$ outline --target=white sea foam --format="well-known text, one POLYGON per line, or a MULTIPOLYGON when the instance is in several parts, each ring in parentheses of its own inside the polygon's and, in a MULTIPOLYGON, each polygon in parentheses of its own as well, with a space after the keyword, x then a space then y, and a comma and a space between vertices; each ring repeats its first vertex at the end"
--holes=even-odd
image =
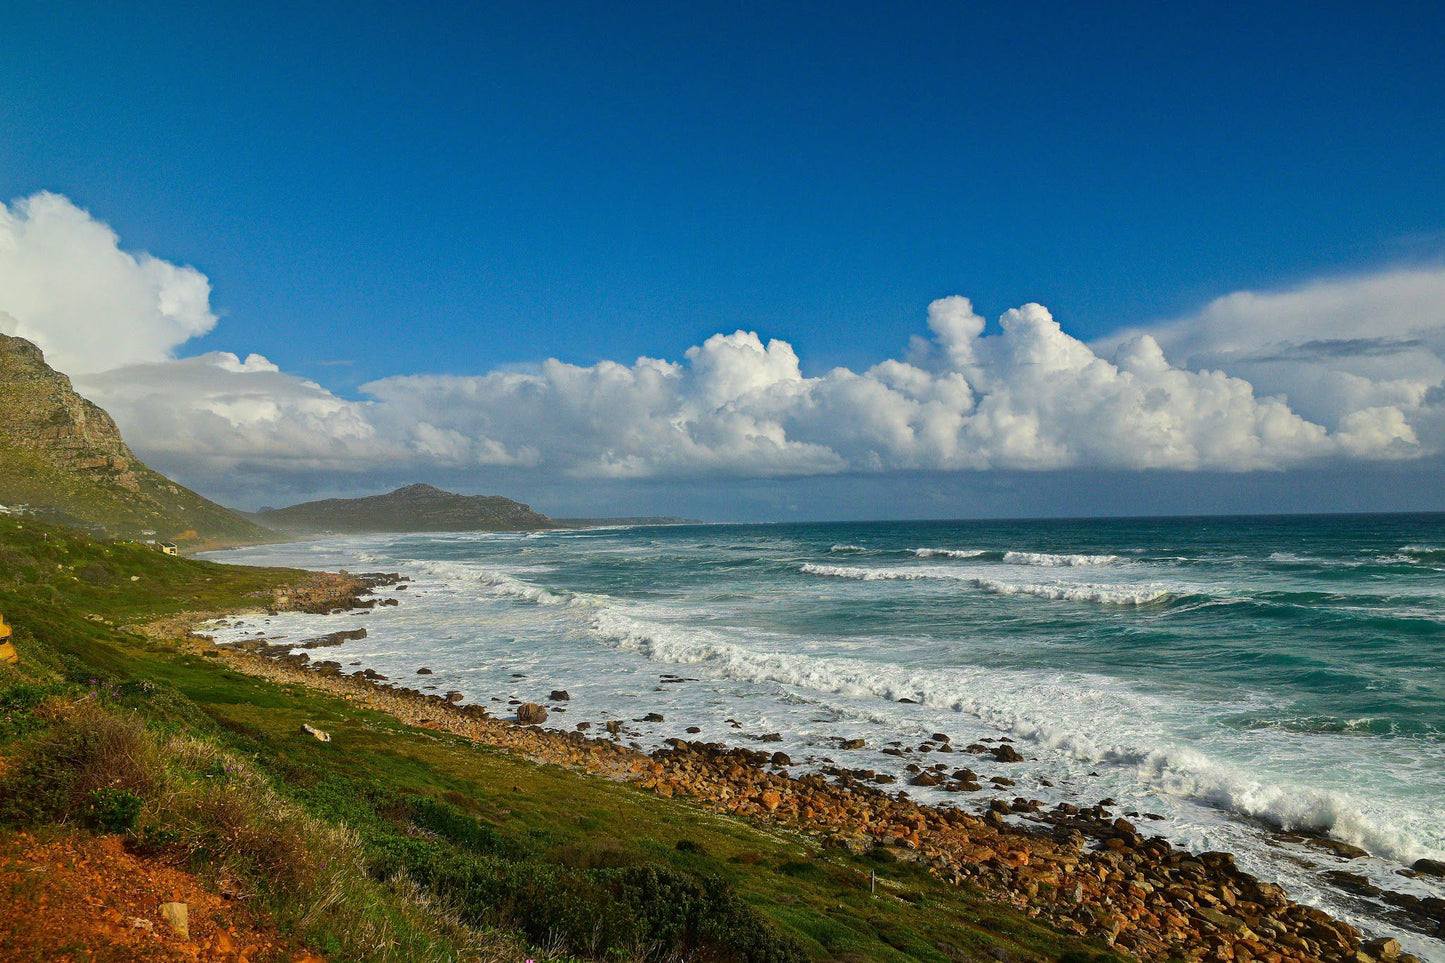
MULTIPOLYGON (((407 560, 407 564, 428 575, 464 583, 479 583, 489 589, 492 594, 529 600, 542 605, 556 605, 568 603, 572 598, 571 593, 559 593, 520 579, 510 573, 462 562, 422 560, 407 560)), ((546 571, 546 567, 530 566, 518 566, 518 568, 546 571)))
POLYGON ((1102 677, 1074 673, 1053 675, 968 667, 920 672, 898 665, 873 663, 854 658, 818 657, 755 649, 721 632, 641 617, 608 607, 597 613, 592 629, 603 641, 657 662, 702 666, 732 681, 771 683, 851 698, 874 697, 894 703, 903 698, 934 709, 961 713, 1086 766, 1118 766, 1140 785, 1165 796, 1181 797, 1286 829, 1324 832, 1381 856, 1405 862, 1439 855, 1396 819, 1367 812, 1367 806, 1345 793, 1260 778, 1240 768, 1176 743, 1153 725, 1167 709, 1159 700, 1102 677))
POLYGON ((1121 556, 1109 554, 1058 554, 1031 552, 1008 551, 1003 557, 1003 561, 1009 564, 1051 567, 1078 567, 1108 565, 1120 562, 1121 556))
POLYGON ((829 550, 832 553, 862 553, 868 551, 865 547, 852 544, 833 544, 829 550))
POLYGON ((937 557, 961 559, 977 558, 986 554, 986 550, 978 549, 959 550, 936 548, 917 548, 912 550, 912 554, 920 558, 932 558, 937 557))

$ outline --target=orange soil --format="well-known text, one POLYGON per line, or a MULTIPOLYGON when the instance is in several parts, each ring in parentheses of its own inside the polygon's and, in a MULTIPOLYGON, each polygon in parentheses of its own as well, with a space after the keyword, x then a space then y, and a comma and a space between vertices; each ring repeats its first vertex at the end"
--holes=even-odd
POLYGON ((299 949, 295 940, 281 935, 257 919, 242 906, 206 890, 193 874, 127 852, 118 836, 95 837, 79 832, 44 841, 21 831, 0 841, 0 960, 68 963, 111 961, 219 961, 251 963, 282 961, 321 963, 319 958, 299 949), (189 939, 182 940, 161 915, 160 903, 173 901, 188 904, 189 939))

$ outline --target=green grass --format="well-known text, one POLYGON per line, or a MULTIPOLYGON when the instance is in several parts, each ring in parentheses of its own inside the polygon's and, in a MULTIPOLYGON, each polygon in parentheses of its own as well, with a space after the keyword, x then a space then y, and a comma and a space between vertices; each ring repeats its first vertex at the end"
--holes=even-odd
POLYGON ((154 780, 114 787, 141 800, 130 829, 134 844, 172 851, 202 868, 232 860, 246 873, 250 856, 179 845, 178 839, 202 839, 206 793, 223 795, 231 781, 208 776, 196 758, 245 766, 249 794, 289 808, 320 834, 341 833, 354 848, 358 878, 339 884, 354 912, 351 931, 410 933, 392 956, 361 953, 336 926, 286 907, 294 892, 270 894, 279 921, 339 958, 449 959, 478 933, 552 948, 557 955, 626 958, 693 952, 698 959, 983 960, 1094 960, 1102 951, 961 888, 938 881, 916 864, 822 849, 811 839, 725 817, 600 777, 531 762, 445 734, 413 729, 356 703, 242 675, 196 653, 123 633, 119 626, 178 612, 246 605, 296 574, 165 557, 137 547, 95 542, 65 530, 0 521, 0 612, 16 626, 23 671, 0 668, 0 753, 21 760, 4 781, 29 780, 28 798, 50 801, 20 819, 124 822, 132 803, 126 795, 96 799, 93 786, 46 784, 45 765, 22 760, 63 758, 65 721, 53 718, 57 695, 137 723, 157 747, 191 746, 141 766, 159 771, 154 780), (160 807, 157 786, 187 787, 190 808, 160 807), (330 744, 296 735, 302 721, 330 731, 330 744))

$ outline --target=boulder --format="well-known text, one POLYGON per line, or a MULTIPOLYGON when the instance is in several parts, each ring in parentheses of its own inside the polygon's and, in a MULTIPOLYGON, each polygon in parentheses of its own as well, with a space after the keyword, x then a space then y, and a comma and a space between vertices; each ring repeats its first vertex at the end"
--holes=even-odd
POLYGON ((1394 938, 1376 938, 1362 944, 1362 949, 1367 953, 1383 961, 1393 961, 1399 958, 1402 952, 1402 948, 1399 942, 1394 938))
POLYGON ((997 761, 1009 763, 1024 761, 1022 755, 1008 745, 999 745, 992 750, 992 754, 997 761))
POLYGON ((427 667, 421 667, 416 670, 416 674, 421 675, 429 675, 433 674, 433 670, 427 667))
POLYGON ((840 742, 840 748, 846 750, 855 750, 864 748, 865 740, 860 738, 852 738, 850 739, 842 739, 840 742))
POLYGON ((1411 868, 1418 873, 1445 878, 1445 861, 1424 858, 1416 860, 1413 864, 1411 868))
POLYGON ((321 742, 331 742, 331 736, 329 733, 314 727, 309 724, 304 723, 299 727, 298 734, 312 737, 321 742))
POLYGON ((528 702, 519 706, 517 710, 517 723, 525 725, 535 725, 546 721, 549 712, 543 707, 535 703, 528 702))
POLYGON ((550 695, 551 701, 570 701, 570 694, 565 690, 553 690, 550 695))

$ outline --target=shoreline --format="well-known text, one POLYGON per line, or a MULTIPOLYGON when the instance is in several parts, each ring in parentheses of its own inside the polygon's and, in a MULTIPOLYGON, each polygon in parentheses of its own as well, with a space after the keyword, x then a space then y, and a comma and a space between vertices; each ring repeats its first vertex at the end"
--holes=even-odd
MULTIPOLYGON (((679 797, 714 811, 772 824, 813 837, 826 847, 922 863, 940 879, 977 889, 1070 935, 1098 938, 1114 948, 1147 959, 1412 961, 1393 940, 1362 941, 1359 931, 1319 910, 1290 901, 1281 888, 1239 871, 1228 853, 1190 855, 1111 812, 1109 805, 1042 807, 1035 799, 996 800, 983 815, 917 803, 904 791, 893 796, 862 780, 865 773, 839 767, 795 777, 783 769, 788 761, 766 751, 676 739, 650 753, 621 744, 622 720, 607 739, 494 718, 482 704, 457 705, 461 694, 434 695, 384 681, 364 670, 344 676, 340 665, 258 639, 218 646, 194 627, 211 619, 243 614, 198 613, 148 626, 145 634, 181 639, 243 673, 326 693, 387 713, 411 726, 449 733, 531 759, 626 781, 664 797, 679 797), (1023 813, 1038 826, 1021 826, 1003 817, 1023 813)), ((404 580, 399 575, 332 575, 317 595, 278 599, 271 611, 334 612, 379 604, 371 589, 404 580)), ((319 639, 311 649, 341 642, 319 639)))

